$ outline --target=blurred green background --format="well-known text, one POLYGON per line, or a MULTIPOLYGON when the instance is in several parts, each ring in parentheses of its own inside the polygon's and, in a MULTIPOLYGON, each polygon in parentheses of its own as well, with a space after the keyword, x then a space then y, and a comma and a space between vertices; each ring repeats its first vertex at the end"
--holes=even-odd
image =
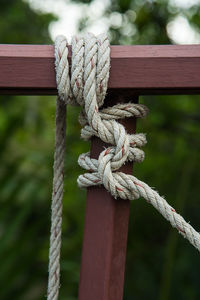
MULTIPOLYGON (((23 300, 42 299, 46 296, 51 195, 54 136, 55 96, 0 96, 0 103, 0 267, 0 300, 12 299, 23 300)), ((143 163, 134 167, 134 175, 154 187, 198 230, 200 226, 199 178, 200 160, 200 96, 152 96, 140 97, 140 101, 149 107, 150 113, 146 120, 138 120, 138 132, 147 132, 148 143, 145 148, 146 158, 143 163)), ((130 224, 126 267, 124 300, 141 299, 200 299, 199 271, 200 263, 198 252, 185 240, 148 204, 141 198, 131 204, 130 224)), ((177 6, 174 1, 107 0, 102 16, 108 27, 112 44, 168 44, 177 42, 173 39, 173 22, 178 18, 184 20, 190 29, 188 39, 200 36, 200 5, 198 1, 191 1, 190 5, 177 6)), ((63 238, 61 262, 61 280, 60 299, 72 300, 77 299, 86 193, 77 188, 76 179, 81 170, 77 164, 78 155, 89 149, 89 144, 81 141, 79 137, 80 127, 77 120, 79 108, 68 107, 68 113, 65 190, 63 220, 63 238)), ((49 29, 58 19, 57 15, 34 8, 34 1, 0 0, 0 43, 16 43, 41 44, 52 43, 49 29)), ((68 4, 84 5, 85 12, 77 23, 77 31, 86 31, 93 22, 86 12, 91 5, 89 0, 82 1, 64 1, 68 4)), ((93 6, 99 1, 93 0, 93 6)))

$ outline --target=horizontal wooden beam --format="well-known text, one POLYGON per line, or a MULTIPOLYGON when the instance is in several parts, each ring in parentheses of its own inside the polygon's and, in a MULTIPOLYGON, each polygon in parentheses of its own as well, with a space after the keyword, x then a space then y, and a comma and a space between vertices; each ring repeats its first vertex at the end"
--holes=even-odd
MULTIPOLYGON (((109 88, 131 88, 136 90, 140 94, 196 94, 200 93, 200 45, 153 45, 151 46, 111 46, 111 66, 109 84, 109 88)), ((52 45, 0 45, 0 94, 49 94, 53 95, 57 93, 56 87, 54 61, 54 49, 52 45)), ((71 56, 71 48, 70 50, 69 60, 71 56)))

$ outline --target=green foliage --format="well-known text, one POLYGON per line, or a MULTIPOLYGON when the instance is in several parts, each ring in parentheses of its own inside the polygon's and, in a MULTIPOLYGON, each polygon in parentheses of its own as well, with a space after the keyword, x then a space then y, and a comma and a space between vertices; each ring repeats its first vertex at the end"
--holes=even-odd
MULTIPOLYGON (((150 115, 145 119, 138 122, 138 132, 147 132, 148 145, 145 148, 146 158, 142 165, 138 164, 134 166, 134 174, 157 189, 167 200, 179 212, 197 228, 200 226, 198 218, 198 193, 199 163, 200 155, 198 150, 199 146, 199 116, 200 110, 198 96, 153 96, 149 97, 143 97, 140 101, 150 108, 150 115)), ((178 235, 175 229, 171 229, 168 223, 151 207, 141 199, 132 203, 127 256, 127 268, 125 284, 125 295, 124 299, 132 299, 133 294, 140 299, 172 299, 199 299, 200 291, 197 281, 198 275, 199 260, 197 251, 178 235), (195 268, 191 261, 191 260, 195 261, 195 268)))
POLYGON ((49 43, 51 40, 49 36, 48 30, 48 26, 51 21, 56 20, 55 16, 51 14, 44 14, 40 13, 36 14, 29 6, 27 3, 21 0, 8 0, 10 1, 0 0, 1 7, 0 30, 1 43, 25 43, 23 44, 30 43, 49 43))
MULTIPOLYGON (((53 154, 54 144, 54 133, 55 97, 0 96, 0 159, 1 163, 0 182, 0 260, 1 264, 0 285, 0 299, 7 300, 14 298, 21 300, 43 299, 46 294, 48 255, 53 154)), ((156 188, 179 211, 198 229, 200 226, 198 193, 199 187, 200 151, 199 130, 200 114, 199 96, 142 96, 140 101, 150 107, 150 114, 146 119, 138 121, 138 132, 147 132, 148 145, 145 147, 146 159, 141 165, 135 163, 134 174, 156 188)), ((178 235, 156 211, 141 199, 133 202, 131 208, 124 299, 200 299, 200 291, 198 279, 199 259, 197 251, 178 235)), ((63 207, 63 237, 61 271, 61 288, 60 299, 72 300, 77 299, 86 193, 77 189, 76 178, 81 171, 77 164, 78 154, 89 150, 89 145, 81 141, 79 137, 80 127, 77 121, 79 109, 68 107, 65 191, 63 207)), ((104 15, 111 19, 117 16, 120 22, 110 23, 110 35, 113 44, 152 44, 171 43, 166 28, 168 23, 179 14, 186 16, 190 24, 198 31, 200 25, 199 6, 194 6, 186 10, 170 6, 169 1, 130 1, 112 0, 104 15)), ((0 43, 50 43, 48 25, 56 18, 52 15, 32 11, 26 2, 18 0, 1 0, 0 43)), ((88 26, 89 19, 81 19, 79 28, 83 29, 88 26)), ((75 1, 87 3, 91 1, 75 1)))

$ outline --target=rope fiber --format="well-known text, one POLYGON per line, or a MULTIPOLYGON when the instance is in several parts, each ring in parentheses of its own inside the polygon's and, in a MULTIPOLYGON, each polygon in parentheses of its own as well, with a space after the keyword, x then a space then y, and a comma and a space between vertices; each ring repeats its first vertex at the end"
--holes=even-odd
POLYGON ((175 211, 159 194, 145 183, 133 176, 117 171, 126 161, 142 162, 144 159, 144 153, 140 148, 146 144, 146 136, 143 134, 127 134, 125 127, 116 120, 131 117, 144 118, 148 112, 147 108, 143 105, 130 103, 122 104, 118 104, 112 107, 101 109, 106 93, 110 67, 110 52, 109 41, 106 34, 102 34, 96 37, 92 33, 88 33, 83 37, 72 37, 72 50, 71 79, 69 74, 68 51, 68 47, 67 39, 63 36, 57 36, 55 43, 55 56, 56 78, 58 91, 56 117, 56 136, 54 162, 51 227, 49 259, 48 300, 57 300, 59 291, 60 281, 60 258, 61 236, 62 214, 62 202, 64 183, 64 167, 66 115, 66 104, 81 105, 83 109, 80 115, 79 120, 83 127, 81 131, 81 136, 85 141, 90 140, 92 136, 96 136, 106 143, 112 145, 101 152, 98 159, 90 158, 90 152, 81 154, 78 160, 79 165, 88 172, 78 177, 78 183, 79 187, 84 188, 97 185, 103 185, 111 193, 114 198, 118 198, 133 200, 142 197, 149 203, 151 203, 171 224, 185 238, 196 248, 200 251, 200 234, 175 211))

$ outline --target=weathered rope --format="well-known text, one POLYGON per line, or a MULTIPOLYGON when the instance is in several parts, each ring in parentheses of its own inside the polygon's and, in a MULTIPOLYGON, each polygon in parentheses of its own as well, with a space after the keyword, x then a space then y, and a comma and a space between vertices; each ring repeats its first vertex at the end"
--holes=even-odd
POLYGON ((83 127, 81 131, 81 137, 88 141, 92 136, 96 136, 105 142, 112 145, 101 152, 98 160, 90 157, 90 153, 81 154, 77 163, 89 172, 79 176, 78 181, 78 185, 83 188, 90 186, 99 185, 103 184, 106 189, 110 191, 115 198, 119 198, 133 200, 142 197, 149 203, 151 203, 178 231, 183 237, 188 239, 190 243, 200 251, 200 234, 194 230, 192 226, 185 221, 156 191, 152 189, 146 184, 135 177, 117 171, 127 160, 131 161, 140 162, 144 160, 144 152, 139 148, 146 144, 146 138, 144 134, 127 134, 125 128, 116 120, 128 117, 145 117, 148 111, 144 105, 131 103, 123 104, 118 104, 112 107, 99 110, 103 104, 108 82, 110 65, 110 53, 109 42, 107 36, 103 34, 96 37, 88 32, 84 38, 80 37, 73 37, 72 42, 72 51, 71 80, 69 74, 68 53, 67 42, 66 38, 62 36, 58 37, 55 42, 55 54, 56 76, 58 92, 56 119, 56 138, 52 203, 52 220, 50 244, 49 269, 48 300, 54 300, 58 299, 60 265, 59 264, 61 239, 61 230, 63 183, 64 155, 65 145, 65 108, 67 103, 74 104, 79 104, 84 108, 79 119, 83 127))

